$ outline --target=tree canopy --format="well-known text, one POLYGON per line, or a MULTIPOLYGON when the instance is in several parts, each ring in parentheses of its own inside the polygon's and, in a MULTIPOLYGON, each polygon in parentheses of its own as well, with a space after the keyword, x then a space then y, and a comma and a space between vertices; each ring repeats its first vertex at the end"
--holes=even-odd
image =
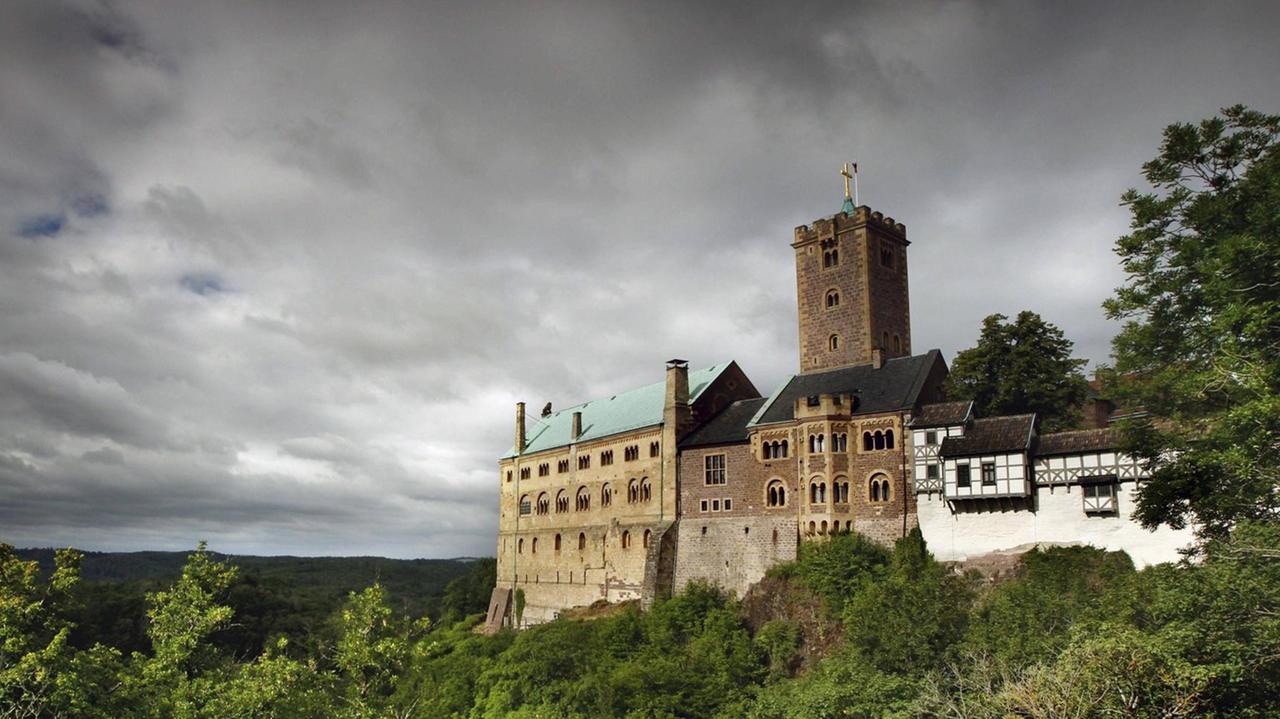
POLYGON ((1087 382, 1081 371, 1086 361, 1072 358, 1072 344, 1056 326, 1042 319, 1037 313, 1024 310, 1010 323, 1005 315, 993 314, 984 319, 977 346, 959 352, 953 361, 947 387, 948 396, 957 399, 973 399, 978 416, 1038 413, 1043 431, 1055 431, 1072 428, 1078 424, 1081 406, 1087 395, 1087 382))
POLYGON ((1131 232, 1118 240, 1115 248, 1128 278, 1104 306, 1109 317, 1125 321, 1112 346, 1115 366, 1109 391, 1126 404, 1146 409, 1148 421, 1132 423, 1126 430, 1128 448, 1148 463, 1152 475, 1139 498, 1138 515, 1144 524, 1180 527, 1192 520, 1210 536, 1223 536, 1237 520, 1280 517, 1280 186, 1280 117, 1235 106, 1197 124, 1181 123, 1166 127, 1158 156, 1142 166, 1149 191, 1129 190, 1122 198, 1132 214, 1131 232))

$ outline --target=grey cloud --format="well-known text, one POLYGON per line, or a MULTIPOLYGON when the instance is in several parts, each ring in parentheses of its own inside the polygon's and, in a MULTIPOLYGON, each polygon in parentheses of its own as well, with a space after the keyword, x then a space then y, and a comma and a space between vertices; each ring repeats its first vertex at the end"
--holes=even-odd
POLYGON ((765 393, 796 364, 791 229, 839 207, 838 163, 859 161, 864 201, 909 225, 914 347, 952 354, 974 342, 982 315, 1031 308, 1063 327, 1083 357, 1104 361, 1113 330, 1097 306, 1122 279, 1109 248, 1128 221, 1117 200, 1155 150, 1163 124, 1201 118, 1235 101, 1278 110, 1276 8, 1260 4, 815 3, 724 6, 701 4, 227 2, 169 4, 18 1, 0 6, 0 517, 7 541, 124 549, 189 547, 202 536, 228 552, 444 556, 493 552, 495 458, 509 447, 511 402, 571 404, 660 379, 663 360, 682 355, 701 365, 736 358, 765 393))

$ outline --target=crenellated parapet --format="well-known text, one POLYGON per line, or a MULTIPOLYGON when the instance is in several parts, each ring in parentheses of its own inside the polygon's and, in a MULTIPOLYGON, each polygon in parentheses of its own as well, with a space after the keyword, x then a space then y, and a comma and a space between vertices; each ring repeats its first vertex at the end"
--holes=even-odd
POLYGON ((864 205, 856 208, 852 214, 842 213, 816 220, 809 224, 796 227, 794 231, 795 240, 793 246, 798 247, 812 242, 816 242, 859 228, 871 227, 880 232, 906 241, 906 225, 864 205))

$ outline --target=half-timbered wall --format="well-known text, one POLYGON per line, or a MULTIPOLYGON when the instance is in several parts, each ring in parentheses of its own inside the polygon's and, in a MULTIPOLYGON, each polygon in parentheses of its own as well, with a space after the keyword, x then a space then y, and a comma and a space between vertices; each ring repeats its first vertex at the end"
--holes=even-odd
POLYGON ((1030 491, 1026 454, 1019 452, 966 457, 944 458, 943 465, 944 495, 949 501, 962 500, 1027 496, 1030 491), (960 466, 969 466, 969 486, 959 486, 958 477, 960 466), (992 465, 994 469, 994 482, 983 481, 983 465, 992 465))
POLYGON ((938 454, 944 438, 964 436, 964 429, 962 425, 913 430, 912 435, 914 488, 916 492, 943 492, 942 461, 938 454), (929 477, 929 465, 935 466, 936 477, 929 477), (931 433, 936 441, 932 443, 927 442, 931 433))

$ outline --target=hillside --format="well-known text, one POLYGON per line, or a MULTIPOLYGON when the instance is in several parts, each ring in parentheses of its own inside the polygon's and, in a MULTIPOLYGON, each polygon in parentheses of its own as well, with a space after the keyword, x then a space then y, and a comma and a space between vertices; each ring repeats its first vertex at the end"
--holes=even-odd
MULTIPOLYGON (((211 552, 209 557, 238 567, 238 577, 228 591, 226 601, 235 611, 236 623, 216 636, 215 642, 237 656, 255 656, 272 637, 284 636, 297 646, 313 647, 331 636, 331 618, 350 594, 378 582, 386 591, 389 605, 403 615, 441 617, 447 588, 456 579, 456 612, 483 611, 484 599, 474 585, 490 586, 492 559, 392 559, 380 557, 308 557, 227 555, 211 552)), ((190 552, 145 551, 141 552, 84 552, 73 642, 86 646, 97 640, 128 651, 145 651, 150 647, 146 637, 146 593, 165 589, 180 577, 190 552)), ((45 577, 53 570, 55 550, 44 548, 15 550, 20 559, 38 562, 45 577)))

